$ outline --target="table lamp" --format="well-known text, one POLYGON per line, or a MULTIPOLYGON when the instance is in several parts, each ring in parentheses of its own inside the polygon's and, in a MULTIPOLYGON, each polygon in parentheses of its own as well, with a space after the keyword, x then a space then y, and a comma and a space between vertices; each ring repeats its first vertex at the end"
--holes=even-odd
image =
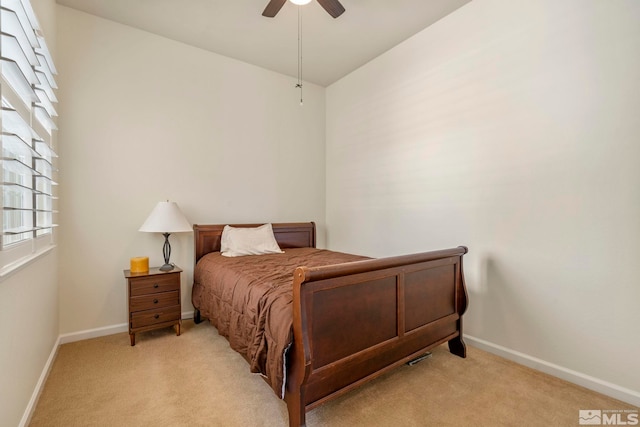
POLYGON ((176 202, 159 202, 150 214, 139 230, 143 232, 155 232, 162 233, 165 238, 163 249, 164 265, 159 269, 162 271, 169 271, 175 267, 169 263, 171 251, 171 247, 169 241, 169 234, 179 232, 192 232, 192 227, 179 208, 176 202))

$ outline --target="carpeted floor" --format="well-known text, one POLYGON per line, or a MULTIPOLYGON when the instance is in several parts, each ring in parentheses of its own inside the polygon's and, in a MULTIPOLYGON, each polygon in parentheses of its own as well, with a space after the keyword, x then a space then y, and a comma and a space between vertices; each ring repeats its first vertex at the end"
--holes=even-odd
MULTIPOLYGON (((286 406, 259 376, 249 373, 248 365, 207 322, 195 326, 192 321, 184 321, 182 335, 177 338, 171 328, 138 334, 136 346, 131 347, 126 333, 62 345, 31 420, 31 427, 112 426, 288 426, 286 406)), ((467 359, 461 359, 449 353, 445 344, 435 349, 431 358, 411 367, 402 366, 350 393, 307 413, 307 426, 577 426, 579 409, 638 410, 632 406, 516 364, 469 346, 467 359)))

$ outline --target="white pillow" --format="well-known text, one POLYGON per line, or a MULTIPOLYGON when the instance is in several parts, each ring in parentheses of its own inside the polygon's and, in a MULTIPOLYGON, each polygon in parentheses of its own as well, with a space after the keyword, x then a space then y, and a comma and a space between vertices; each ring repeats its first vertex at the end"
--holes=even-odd
POLYGON ((221 238, 221 255, 228 257, 234 257, 248 255, 257 255, 279 253, 284 253, 278 245, 273 233, 272 225, 270 223, 254 228, 249 228, 233 227, 226 225, 223 230, 221 238))

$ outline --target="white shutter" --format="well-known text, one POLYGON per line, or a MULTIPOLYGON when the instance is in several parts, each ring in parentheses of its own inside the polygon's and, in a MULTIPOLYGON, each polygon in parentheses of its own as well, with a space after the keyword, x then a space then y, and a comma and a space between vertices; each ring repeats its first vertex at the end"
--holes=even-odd
POLYGON ((52 59, 29 0, 0 0, 0 76, 0 93, 2 104, 0 115, 1 130, 2 208, 3 213, 0 268, 30 253, 37 252, 43 244, 51 245, 55 222, 55 161, 57 156, 53 148, 55 136, 57 113, 55 107, 57 99, 53 90, 57 88, 54 77, 56 72, 52 59), (19 255, 7 257, 6 252, 14 252, 19 255))

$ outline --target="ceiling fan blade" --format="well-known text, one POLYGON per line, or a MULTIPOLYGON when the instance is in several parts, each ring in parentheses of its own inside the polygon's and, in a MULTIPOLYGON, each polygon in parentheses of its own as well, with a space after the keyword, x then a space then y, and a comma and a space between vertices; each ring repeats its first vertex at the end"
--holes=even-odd
POLYGON ((280 10, 283 6, 287 0, 271 0, 267 5, 262 14, 262 16, 269 17, 275 17, 275 16, 280 10))
POLYGON ((345 9, 338 0, 317 0, 320 5, 334 18, 339 17, 345 10, 345 9))

